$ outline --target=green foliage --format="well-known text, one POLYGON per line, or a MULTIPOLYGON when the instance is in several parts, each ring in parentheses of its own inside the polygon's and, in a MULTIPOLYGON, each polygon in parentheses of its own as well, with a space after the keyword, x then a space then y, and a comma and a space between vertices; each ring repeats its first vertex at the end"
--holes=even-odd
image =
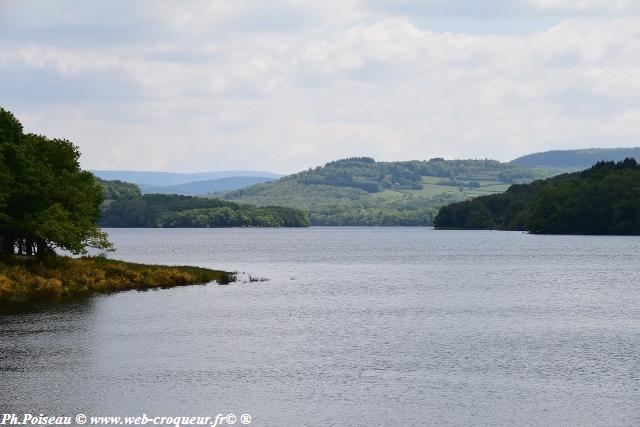
POLYGON ((227 206, 223 207, 198 209, 163 213, 156 219, 156 226, 161 227, 284 227, 302 227, 310 225, 306 215, 301 211, 284 207, 261 207, 245 205, 238 208, 227 206))
POLYGON ((224 200, 175 195, 165 195, 153 194, 135 198, 114 200, 103 214, 99 224, 108 227, 238 227, 242 226, 259 227, 303 227, 309 225, 309 219, 303 211, 285 207, 271 206, 260 207, 248 205, 242 205, 224 200))
POLYGON ((142 195, 140 188, 135 184, 130 183, 117 180, 103 180, 97 177, 96 180, 102 188, 102 194, 104 200, 133 199, 142 195))
POLYGON ((85 253, 87 247, 110 249, 111 245, 96 224, 100 214, 99 206, 102 201, 102 190, 95 181, 93 175, 80 169, 78 149, 71 142, 32 134, 23 134, 21 125, 10 113, 0 108, 0 157, 3 161, 1 174, 3 185, 1 190, 0 237, 4 257, 13 255, 17 247, 18 253, 43 255, 55 248, 60 248, 76 254, 85 253))
POLYGON ((631 158, 618 163, 610 162, 600 162, 588 170, 539 181, 526 185, 515 185, 503 194, 482 197, 443 207, 434 220, 437 228, 471 228, 517 230, 526 230, 533 233, 556 234, 640 235, 640 166, 631 158))
POLYGON ((12 113, 0 107, 0 140, 6 143, 15 145, 19 144, 22 137, 23 129, 22 125, 12 113))
POLYGON ((10 112, 0 108, 0 229, 6 229, 10 221, 10 217, 6 211, 8 200, 10 198, 15 182, 14 174, 11 172, 11 168, 17 161, 18 154, 17 152, 22 136, 23 129, 21 124, 10 112))
POLYGON ((434 221, 434 225, 438 228, 500 229, 509 230, 524 230, 526 218, 526 211, 542 181, 535 181, 534 183, 513 185, 504 193, 479 197, 474 199, 448 205, 441 207, 434 221))
POLYGON ((519 166, 502 163, 492 160, 457 160, 447 161, 439 159, 433 159, 429 161, 381 162, 365 157, 344 159, 328 163, 323 167, 319 167, 283 178, 281 182, 289 180, 306 185, 327 185, 339 187, 348 187, 360 189, 370 193, 374 193, 387 189, 419 190, 423 188, 422 177, 427 176, 447 177, 451 182, 457 182, 456 178, 461 176, 482 179, 490 178, 505 183, 527 182, 542 177, 541 172, 519 166))
POLYGON ((448 161, 438 158, 427 161, 379 162, 367 157, 338 160, 320 167, 285 177, 277 181, 258 185, 224 194, 223 198, 259 205, 281 205, 307 210, 312 225, 431 225, 433 217, 441 205, 473 197, 504 191, 510 183, 526 182, 545 176, 545 172, 489 160, 456 160, 448 161))

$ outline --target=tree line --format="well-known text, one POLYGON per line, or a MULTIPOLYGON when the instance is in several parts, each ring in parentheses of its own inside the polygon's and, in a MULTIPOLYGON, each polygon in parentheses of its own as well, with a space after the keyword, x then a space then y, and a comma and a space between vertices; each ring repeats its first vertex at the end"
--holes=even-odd
POLYGON ((149 194, 138 197, 122 198, 113 201, 105 209, 100 219, 100 225, 107 227, 256 227, 304 227, 309 226, 309 219, 306 213, 298 209, 276 206, 262 206, 245 205, 217 199, 177 195, 149 194))
POLYGON ((136 184, 125 182, 118 180, 103 180, 97 177, 96 180, 101 187, 104 201, 105 200, 130 199, 142 196, 140 188, 136 184))
POLYGON ((599 162, 589 169, 523 185, 513 185, 505 193, 482 197, 442 207, 434 220, 434 225, 438 228, 452 228, 522 230, 542 234, 640 235, 640 167, 634 159, 628 158, 620 162, 599 162))
POLYGON ((86 252, 87 247, 111 249, 106 235, 97 226, 102 198, 102 189, 91 173, 81 170, 79 163, 80 154, 76 146, 66 139, 51 139, 41 135, 24 133, 22 125, 10 111, 0 108, 0 251, 4 259, 17 254, 44 257, 58 248, 78 254, 86 252))

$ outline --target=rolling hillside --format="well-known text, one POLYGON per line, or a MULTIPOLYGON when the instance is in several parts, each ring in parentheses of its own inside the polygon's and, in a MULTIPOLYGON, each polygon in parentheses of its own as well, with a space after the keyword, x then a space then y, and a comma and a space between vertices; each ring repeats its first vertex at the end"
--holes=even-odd
POLYGON ((278 205, 298 208, 308 211, 312 225, 431 225, 433 217, 439 207, 446 204, 479 196, 504 192, 511 184, 528 182, 550 176, 550 172, 491 160, 446 160, 438 158, 427 161, 378 162, 370 158, 350 158, 329 163, 324 166, 284 177, 276 181, 216 195, 230 200, 259 205, 278 205))
POLYGON ((510 161, 514 164, 531 167, 542 167, 572 170, 585 169, 595 164, 599 161, 621 161, 627 158, 634 158, 640 161, 640 146, 633 148, 619 148, 601 149, 597 148, 574 150, 558 150, 529 154, 510 161))

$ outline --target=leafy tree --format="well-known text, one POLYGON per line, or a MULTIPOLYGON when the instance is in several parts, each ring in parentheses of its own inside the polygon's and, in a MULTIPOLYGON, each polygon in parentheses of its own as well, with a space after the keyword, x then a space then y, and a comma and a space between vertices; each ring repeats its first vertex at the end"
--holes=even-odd
POLYGON ((23 134, 19 122, 4 110, 0 110, 3 131, 0 135, 0 145, 11 187, 4 191, 6 195, 2 210, 2 223, 0 229, 2 240, 2 251, 5 257, 16 253, 43 256, 58 248, 77 254, 85 253, 88 247, 111 249, 105 233, 101 232, 96 225, 100 214, 99 206, 102 201, 102 192, 93 175, 80 169, 78 149, 69 141, 57 139, 52 140, 40 135, 23 134))
POLYGON ((20 145, 23 128, 19 121, 8 111, 0 108, 0 238, 2 241, 2 252, 7 253, 14 250, 14 231, 12 228, 12 218, 11 211, 13 207, 16 193, 22 189, 21 183, 16 189, 15 170, 17 165, 20 164, 20 145))
POLYGON ((131 199, 142 196, 141 189, 135 184, 125 182, 118 180, 103 180, 96 177, 96 180, 102 189, 104 200, 131 199))

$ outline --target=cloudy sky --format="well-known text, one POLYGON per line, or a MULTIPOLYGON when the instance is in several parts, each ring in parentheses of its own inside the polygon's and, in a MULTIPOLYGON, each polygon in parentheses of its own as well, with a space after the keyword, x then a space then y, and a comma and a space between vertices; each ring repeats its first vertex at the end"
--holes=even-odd
POLYGON ((529 152, 563 148, 640 146, 640 0, 300 0, 124 1, 0 0, 0 105, 13 111, 29 131, 70 139, 80 147, 85 168, 190 171, 253 169, 289 173, 347 156, 366 155, 381 160, 427 159, 433 157, 510 159, 529 152))

